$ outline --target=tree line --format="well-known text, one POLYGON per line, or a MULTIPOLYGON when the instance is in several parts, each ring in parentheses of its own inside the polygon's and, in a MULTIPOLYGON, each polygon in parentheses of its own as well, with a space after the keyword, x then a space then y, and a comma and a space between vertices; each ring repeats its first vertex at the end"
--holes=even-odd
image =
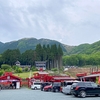
POLYGON ((96 66, 100 65, 100 52, 96 52, 98 53, 86 54, 79 54, 71 55, 63 56, 63 65, 66 66, 80 66, 91 65, 95 66, 96 64, 96 66))
POLYGON ((18 61, 22 64, 20 65, 29 65, 33 66, 35 65, 35 61, 47 61, 47 69, 55 68, 59 67, 58 68, 62 67, 62 60, 63 52, 61 47, 59 43, 59 45, 53 44, 55 45, 44 45, 38 44, 35 49, 36 50, 29 49, 31 50, 26 50, 25 52, 21 53, 20 53, 19 49, 12 49, 14 50, 9 49, 3 52, 0 56, 0 65, 5 64, 11 65, 11 66, 15 65, 15 62, 18 61))
MULTIPOLYGON (((21 53, 20 53, 19 49, 15 49, 11 50, 9 49, 3 52, 0 56, 0 67, 3 64, 7 64, 12 66, 16 64, 15 63, 16 61, 20 61, 21 65, 28 65, 35 66, 35 61, 47 61, 47 69, 58 68, 62 67, 63 66, 78 66, 93 65, 100 65, 100 52, 88 54, 79 54, 69 55, 63 56, 63 52, 61 46, 59 45, 53 44, 55 45, 44 45, 38 44, 35 49, 36 50, 29 49, 31 50, 26 50, 25 52, 21 53)), ((33 69, 34 71, 34 68, 33 69)))

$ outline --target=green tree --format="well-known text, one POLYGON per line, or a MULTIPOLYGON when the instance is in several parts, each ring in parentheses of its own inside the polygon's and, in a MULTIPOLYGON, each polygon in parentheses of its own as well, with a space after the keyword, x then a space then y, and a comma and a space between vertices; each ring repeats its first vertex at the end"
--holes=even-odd
POLYGON ((59 66, 58 66, 60 70, 62 66, 62 60, 63 52, 61 47, 59 43, 57 51, 58 53, 57 54, 58 62, 57 62, 59 66))
POLYGON ((3 62, 3 63, 11 65, 14 65, 16 61, 20 58, 20 51, 18 49, 10 50, 9 49, 7 50, 2 54, 3 62))
POLYGON ((10 65, 6 64, 2 64, 1 67, 1 69, 5 70, 4 71, 12 69, 10 65))
POLYGON ((47 60, 47 49, 45 45, 43 45, 43 56, 42 60, 44 61, 47 60))
POLYGON ((38 71, 38 69, 34 66, 32 66, 31 69, 33 71, 38 71))
POLYGON ((21 64, 28 65, 33 65, 35 61, 34 50, 29 50, 25 51, 24 53, 22 53, 20 61, 21 61, 21 64))
POLYGON ((22 68, 18 67, 16 70, 17 73, 22 73, 23 72, 22 68))
POLYGON ((47 65, 47 69, 50 69, 51 67, 51 49, 49 45, 47 45, 47 50, 46 48, 47 56, 47 61, 48 61, 47 65))
POLYGON ((1 77, 4 73, 4 70, 0 70, 0 75, 1 77))
POLYGON ((36 60, 40 61, 44 60, 42 59, 43 57, 43 50, 41 44, 38 44, 36 47, 35 52, 36 50, 36 60))
POLYGON ((27 66, 24 70, 25 72, 29 71, 27 66))

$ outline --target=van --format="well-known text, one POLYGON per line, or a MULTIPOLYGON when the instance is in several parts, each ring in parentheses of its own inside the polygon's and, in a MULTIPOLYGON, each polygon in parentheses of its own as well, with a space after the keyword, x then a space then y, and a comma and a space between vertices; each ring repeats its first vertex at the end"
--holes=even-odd
POLYGON ((31 84, 31 89, 34 90, 40 89, 41 87, 41 82, 33 82, 32 86, 31 84))
POLYGON ((62 88, 62 93, 67 94, 71 94, 71 87, 73 83, 78 83, 80 81, 75 80, 77 81, 66 81, 62 84, 64 84, 62 88))

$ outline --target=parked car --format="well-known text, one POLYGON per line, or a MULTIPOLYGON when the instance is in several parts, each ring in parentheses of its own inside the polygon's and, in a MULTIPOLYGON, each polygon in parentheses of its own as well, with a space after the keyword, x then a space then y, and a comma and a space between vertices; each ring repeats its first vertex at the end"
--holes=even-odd
POLYGON ((93 95, 97 96, 100 95, 100 88, 96 83, 92 82, 79 82, 77 83, 73 83, 71 87, 71 94, 72 94, 76 97, 80 96, 81 97, 83 98, 87 96, 88 95, 93 95))
POLYGON ((0 89, 1 91, 2 87, 0 84, 0 89))
POLYGON ((74 81, 67 81, 63 82, 62 93, 67 94, 71 94, 71 85, 74 83, 80 82, 76 80, 74 81))
POLYGON ((41 87, 41 82, 33 82, 32 86, 31 84, 31 89, 34 90, 40 89, 41 87))
POLYGON ((52 83, 50 82, 45 82, 41 83, 41 91, 43 91, 45 86, 50 85, 52 83))
POLYGON ((46 86, 42 89, 45 91, 51 91, 52 89, 52 84, 46 86))
POLYGON ((52 91, 55 92, 60 92, 61 90, 61 82, 54 82, 52 85, 52 91))

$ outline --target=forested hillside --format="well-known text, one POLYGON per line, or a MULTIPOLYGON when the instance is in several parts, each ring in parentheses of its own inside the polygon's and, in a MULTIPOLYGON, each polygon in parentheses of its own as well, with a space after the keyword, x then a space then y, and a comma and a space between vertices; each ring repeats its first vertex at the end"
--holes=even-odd
POLYGON ((35 61, 46 61, 47 67, 47 69, 55 68, 59 68, 62 67, 62 60, 63 52, 61 47, 60 46, 60 45, 57 46, 56 44, 49 46, 51 45, 44 46, 46 45, 41 46, 41 44, 38 44, 35 49, 36 50, 26 50, 24 53, 20 53, 19 49, 9 50, 9 49, 4 52, 0 55, 0 65, 4 64, 8 64, 12 66, 16 64, 15 63, 16 61, 20 61, 22 65, 28 65, 35 66, 35 61))
POLYGON ((17 41, 13 41, 5 43, 0 42, 0 53, 4 53, 3 52, 8 49, 13 49, 11 50, 15 49, 19 49, 21 53, 25 52, 27 50, 31 50, 29 49, 35 50, 37 44, 41 44, 42 46, 45 45, 49 45, 47 44, 51 45, 56 44, 58 47, 59 43, 64 53, 65 52, 66 53, 67 52, 65 47, 64 46, 64 45, 59 42, 54 40, 44 39, 29 38, 24 38, 22 39, 21 39, 17 41))
POLYGON ((92 44, 82 44, 78 46, 73 47, 68 53, 71 54, 90 54, 95 53, 100 51, 100 41, 96 42, 92 44))
POLYGON ((82 66, 91 65, 96 66, 100 65, 100 41, 96 42, 92 44, 82 44, 78 46, 73 47, 72 50, 71 50, 67 53, 70 55, 63 56, 63 65, 66 66, 82 66))
POLYGON ((100 41, 98 41, 92 44, 88 44, 84 43, 86 44, 81 44, 77 46, 72 46, 65 44, 63 44, 57 41, 48 39, 43 39, 29 38, 24 38, 22 39, 21 39, 17 41, 13 41, 5 43, 0 42, 0 53, 3 53, 5 50, 10 49, 19 49, 21 53, 25 52, 27 50, 31 50, 29 49, 35 50, 37 44, 41 44, 42 46, 45 45, 49 45, 47 44, 51 45, 55 44, 57 45, 61 44, 60 45, 63 51, 64 55, 80 54, 90 54, 95 53, 100 51, 100 41))
POLYGON ((57 61, 60 62, 60 65, 58 66, 62 66, 61 65, 61 60, 63 56, 63 65, 66 66, 79 66, 92 65, 96 65, 96 66, 100 65, 100 41, 96 42, 92 44, 82 44, 78 46, 69 46, 61 43, 54 40, 44 39, 26 38, 16 41, 9 42, 5 43, 0 42, 0 49, 1 53, 0 58, 0 64, 6 63, 12 65, 18 60, 21 61, 22 64, 29 64, 34 65, 34 62, 37 60, 39 60, 43 61, 48 59, 49 63, 49 67, 52 62, 53 66, 53 67, 57 67, 57 61), (57 51, 60 46, 61 48, 59 49, 63 51, 62 52, 61 55, 59 52, 61 51, 57 51), (49 48, 48 50, 48 46, 49 44, 49 48), (42 49, 42 54, 41 52, 42 49), (46 52, 45 50, 46 48, 46 52))

